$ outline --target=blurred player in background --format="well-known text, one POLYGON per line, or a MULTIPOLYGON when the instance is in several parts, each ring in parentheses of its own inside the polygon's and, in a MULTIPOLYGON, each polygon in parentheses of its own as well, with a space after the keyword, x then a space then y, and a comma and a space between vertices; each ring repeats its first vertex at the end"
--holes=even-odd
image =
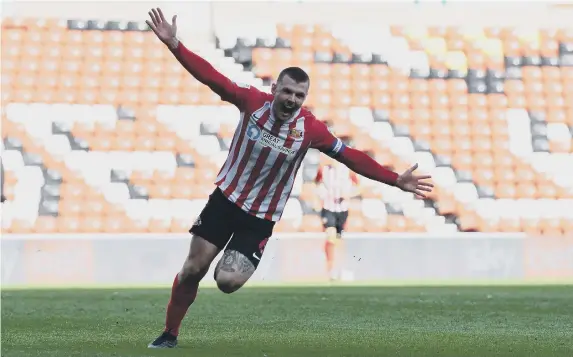
POLYGON ((4 195, 4 174, 3 163, 0 157, 0 178, 1 182, 0 185, 1 197, 1 201, 2 203, 6 201, 6 197, 4 195))
POLYGON ((346 146, 328 130, 325 124, 315 118, 313 114, 302 106, 308 93, 310 82, 308 75, 299 67, 290 67, 281 71, 269 94, 247 85, 235 83, 216 70, 212 65, 185 47, 177 38, 176 16, 168 23, 160 9, 154 9, 148 13, 151 19, 147 23, 160 40, 164 43, 189 73, 220 96, 222 100, 233 104, 240 110, 241 114, 227 159, 216 180, 216 187, 204 208, 190 230, 192 234, 190 250, 181 270, 174 278, 171 295, 167 308, 165 328, 163 333, 147 346, 151 348, 171 348, 176 346, 180 325, 190 306, 196 298, 199 283, 218 254, 224 249, 223 258, 216 264, 214 277, 220 290, 226 293, 232 293, 242 287, 254 273, 262 257, 267 241, 271 237, 275 223, 280 219, 291 192, 297 172, 309 148, 314 148, 332 157, 354 171, 373 180, 395 186, 422 197, 432 189, 432 185, 424 180, 431 177, 413 175, 416 165, 400 175, 386 169, 363 152, 346 146))
MULTIPOLYGON (((329 160, 329 162, 320 166, 316 174, 315 182, 318 186, 318 194, 321 204, 321 215, 326 236, 325 247, 326 269, 331 280, 338 278, 334 267, 338 266, 338 273, 340 273, 341 265, 341 253, 342 247, 341 240, 345 225, 349 215, 349 202, 351 198, 359 195, 358 176, 344 165, 334 160, 329 160)), ((329 128, 332 133, 332 127, 329 128)))

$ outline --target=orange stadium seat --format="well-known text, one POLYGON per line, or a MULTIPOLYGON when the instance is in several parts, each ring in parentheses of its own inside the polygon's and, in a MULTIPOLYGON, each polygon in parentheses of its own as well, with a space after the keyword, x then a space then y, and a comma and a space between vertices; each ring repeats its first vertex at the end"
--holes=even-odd
MULTIPOLYGON (((470 182, 478 190, 487 188, 494 199, 553 200, 572 198, 573 191, 557 182, 560 172, 573 148, 573 67, 537 65, 530 58, 559 58, 560 44, 573 42, 572 31, 489 27, 469 29, 443 26, 415 27, 391 26, 392 36, 404 39, 410 55, 423 55, 428 70, 446 75, 430 79, 396 69, 392 63, 315 63, 315 53, 352 55, 353 43, 337 37, 325 26, 304 24, 292 25, 278 24, 277 36, 290 42, 292 48, 252 48, 253 73, 260 78, 274 78, 283 67, 296 65, 308 67, 313 84, 307 103, 318 117, 333 121, 337 135, 352 138, 355 147, 375 153, 377 159, 399 170, 428 153, 437 171, 451 169, 450 181, 431 195, 437 215, 459 216, 458 230, 562 235, 573 231, 571 217, 548 219, 513 218, 485 219, 451 191, 470 182), (532 121, 537 113, 549 133, 553 125, 570 132, 556 138, 547 136, 548 164, 544 166, 517 156, 507 118, 519 109, 532 121), (484 71, 478 82, 486 84, 493 71, 513 66, 520 67, 520 75, 501 79, 502 91, 475 89, 470 77, 484 71), (365 116, 348 107, 370 108, 373 115, 365 116), (506 64, 517 57, 520 65, 506 64)), ((143 216, 134 219, 126 201, 153 200, 204 200, 211 192, 221 162, 195 143, 197 135, 216 135, 217 141, 230 141, 235 131, 236 119, 222 109, 220 98, 188 75, 178 62, 166 51, 157 50, 158 43, 152 33, 128 31, 77 31, 68 29, 65 21, 9 18, 2 23, 2 107, 15 103, 31 109, 11 111, 9 120, 3 113, 2 122, 4 141, 19 139, 23 151, 7 148, 18 164, 6 171, 7 198, 19 200, 15 191, 24 155, 39 154, 44 170, 58 171, 61 176, 57 216, 43 215, 26 220, 13 220, 6 231, 19 233, 124 232, 186 232, 193 217, 149 218, 151 208, 144 205, 133 209, 143 216), (47 129, 35 129, 26 123, 26 112, 69 123, 69 141, 62 158, 57 155, 59 149, 42 144, 49 136, 61 136, 47 129), (103 154, 89 166, 74 156, 82 139, 88 145, 90 158, 103 154), (204 112, 217 110, 219 123, 207 134, 203 134, 204 112), (153 152, 170 154, 169 159, 140 159, 136 155, 153 152), (118 106, 133 112, 133 118, 119 118, 118 106), (133 199, 135 185, 145 191, 144 199, 133 199), (125 176, 124 182, 111 180, 120 170, 125 176), (45 103, 45 111, 33 108, 32 103, 45 103), (176 107, 183 108, 181 114, 162 110, 176 107)), ((348 232, 420 232, 428 226, 418 217, 389 213, 386 220, 364 217, 361 210, 351 210, 347 228, 348 232)), ((313 214, 279 222, 277 231, 322 232, 321 218, 313 214)), ((362 198, 407 204, 412 198, 396 198, 392 191, 364 186, 362 198)), ((317 203, 316 187, 307 179, 295 199, 314 207, 317 203)))

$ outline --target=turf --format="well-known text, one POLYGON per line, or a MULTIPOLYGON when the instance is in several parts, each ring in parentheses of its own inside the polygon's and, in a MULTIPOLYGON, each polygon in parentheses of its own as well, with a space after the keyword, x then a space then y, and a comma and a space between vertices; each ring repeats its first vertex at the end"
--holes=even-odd
POLYGON ((573 357, 573 286, 556 286, 496 287, 302 287, 246 288, 232 295, 226 295, 211 288, 203 288, 184 325, 180 338, 180 346, 172 350, 150 350, 145 347, 162 329, 165 305, 169 289, 47 290, 2 291, 2 356, 10 357, 23 356, 59 357, 68 356, 167 356, 322 357, 368 357, 372 356, 443 357, 541 356, 546 357, 573 357))

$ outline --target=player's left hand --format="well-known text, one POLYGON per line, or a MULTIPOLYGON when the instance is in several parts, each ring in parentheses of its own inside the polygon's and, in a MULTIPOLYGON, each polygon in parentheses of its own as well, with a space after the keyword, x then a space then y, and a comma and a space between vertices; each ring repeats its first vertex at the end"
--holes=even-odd
POLYGON ((146 23, 160 40, 174 50, 178 42, 176 35, 177 35, 177 15, 173 16, 171 25, 166 19, 161 9, 157 8, 158 9, 153 9, 148 13, 152 21, 147 20, 146 23))
POLYGON ((407 192, 411 192, 415 194, 419 198, 425 199, 427 195, 423 192, 431 192, 434 185, 431 183, 423 180, 431 179, 431 175, 414 175, 413 172, 418 168, 418 164, 416 164, 410 168, 400 175, 397 180, 396 185, 398 187, 402 190, 407 192))

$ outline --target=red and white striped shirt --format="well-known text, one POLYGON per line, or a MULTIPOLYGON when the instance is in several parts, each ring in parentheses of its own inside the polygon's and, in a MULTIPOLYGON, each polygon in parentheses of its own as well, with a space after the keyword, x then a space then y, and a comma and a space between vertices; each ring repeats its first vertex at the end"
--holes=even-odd
POLYGON ((339 163, 335 163, 330 165, 326 165, 319 168, 315 181, 316 183, 320 184, 319 193, 324 209, 333 212, 341 212, 348 211, 348 199, 352 193, 353 186, 358 184, 358 178, 356 174, 350 170, 344 165, 339 163))
POLYGON ((395 186, 398 175, 384 168, 364 153, 346 146, 342 141, 331 134, 325 124, 315 118, 313 114, 303 108, 298 111, 287 121, 276 120, 273 116, 271 108, 274 96, 247 85, 236 84, 219 72, 205 60, 187 49, 179 42, 178 47, 171 51, 190 74, 220 96, 222 100, 232 103, 240 110, 240 120, 234 135, 228 156, 216 180, 216 184, 227 198, 246 212, 257 217, 274 221, 279 221, 290 195, 297 172, 309 148, 314 148, 340 161, 356 172, 369 178, 395 186))
POLYGON ((279 220, 291 193, 297 172, 308 149, 313 147, 333 156, 344 147, 340 139, 334 137, 323 123, 319 121, 306 109, 301 109, 292 116, 290 120, 284 121, 276 120, 271 112, 273 96, 251 87, 233 84, 234 88, 228 97, 222 98, 236 105, 241 111, 241 117, 235 133, 227 159, 215 181, 226 197, 247 212, 258 217, 274 221, 279 220))

